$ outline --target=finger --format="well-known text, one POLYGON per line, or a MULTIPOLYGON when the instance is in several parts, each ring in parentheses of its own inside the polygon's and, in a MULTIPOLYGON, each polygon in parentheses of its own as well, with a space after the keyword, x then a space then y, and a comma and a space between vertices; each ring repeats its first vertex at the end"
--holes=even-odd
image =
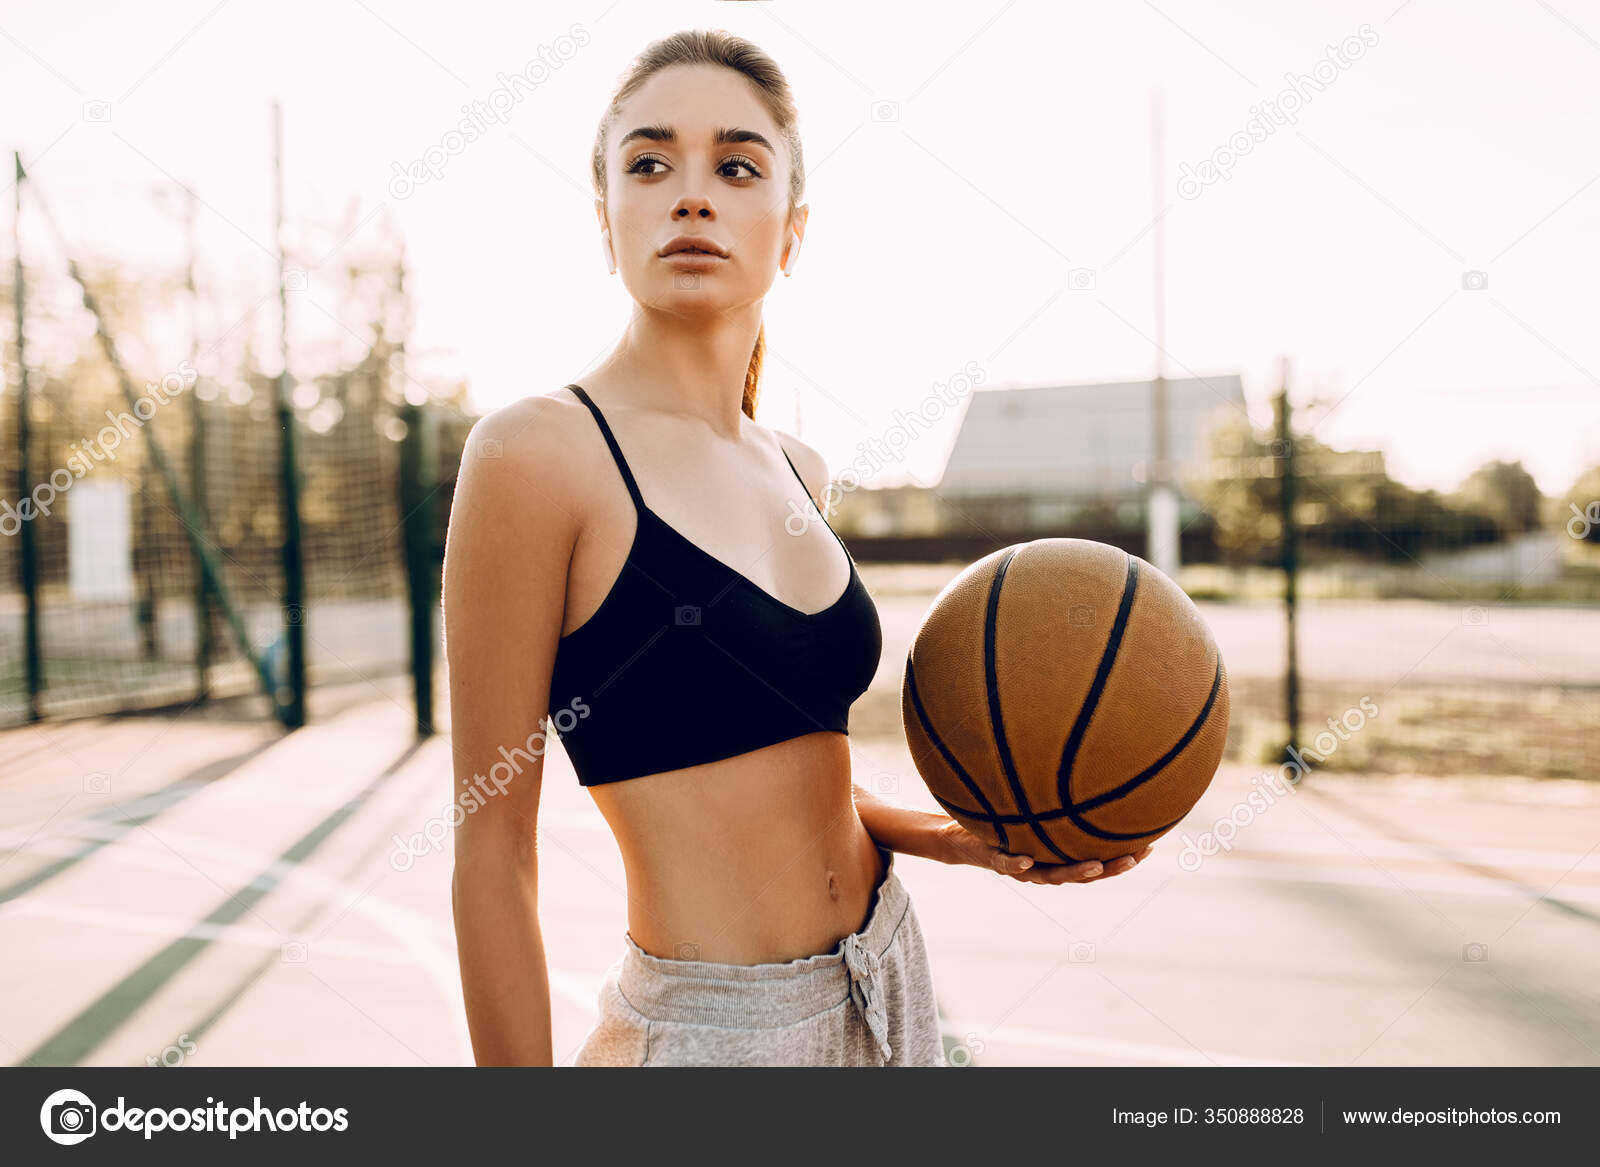
POLYGON ((1137 865, 1141 858, 1133 855, 1126 855, 1107 862, 1103 873, 1094 879, 1102 879, 1125 873, 1137 865))
POLYGON ((1045 871, 1041 882, 1056 885, 1067 883, 1076 883, 1091 882, 1101 874, 1104 869, 1099 861, 1091 860, 1080 863, 1052 865, 1045 871))
POLYGON ((1003 874, 1012 875, 1019 875, 1031 869, 1035 864, 1030 856, 1013 854, 997 849, 992 854, 990 864, 993 869, 1003 874))

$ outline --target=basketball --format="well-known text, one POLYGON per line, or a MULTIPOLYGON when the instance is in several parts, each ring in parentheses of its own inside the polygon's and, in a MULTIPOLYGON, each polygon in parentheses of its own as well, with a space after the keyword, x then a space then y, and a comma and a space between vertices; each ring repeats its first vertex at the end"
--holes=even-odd
POLYGON ((976 836, 1005 850, 1053 864, 1111 858, 1137 851, 1178 825, 1211 783, 1225 747, 1229 709, 1226 673, 1215 640, 1195 605, 1171 579, 1144 560, 1109 545, 1081 539, 1045 538, 1005 547, 967 566, 936 595, 909 651, 902 682, 902 714, 914 765, 944 810, 976 836))

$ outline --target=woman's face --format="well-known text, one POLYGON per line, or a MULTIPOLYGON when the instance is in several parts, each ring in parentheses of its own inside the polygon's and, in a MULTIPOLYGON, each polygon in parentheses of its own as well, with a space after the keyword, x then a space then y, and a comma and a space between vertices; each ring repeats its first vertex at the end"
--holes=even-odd
MULTIPOLYGON (((759 301, 770 290, 792 230, 788 210, 790 159, 775 125, 747 79, 732 69, 711 65, 678 65, 658 72, 622 105, 609 133, 606 163, 607 195, 595 203, 601 227, 609 230, 618 272, 631 295, 643 305, 671 311, 727 310, 759 301), (662 254, 679 236, 702 236, 715 255, 662 254), (714 141, 719 131, 733 131, 733 140, 714 141)), ((798 208, 792 225, 803 232, 806 208, 798 208)))

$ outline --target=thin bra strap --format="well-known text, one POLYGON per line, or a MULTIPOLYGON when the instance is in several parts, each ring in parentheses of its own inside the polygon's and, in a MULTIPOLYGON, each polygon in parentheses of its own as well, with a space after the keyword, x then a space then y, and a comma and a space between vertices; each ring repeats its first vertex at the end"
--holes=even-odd
POLYGON ((646 509, 641 493, 616 440, 602 413, 583 388, 576 384, 570 384, 565 387, 573 391, 592 413, 607 443, 635 504, 641 511, 646 509))
MULTIPOLYGON (((786 450, 782 450, 782 444, 780 440, 780 448, 789 464, 797 479, 805 490, 808 498, 815 506, 815 500, 811 498, 810 490, 804 480, 788 455, 786 450)), ((826 517, 819 508, 819 516, 822 517, 824 523, 839 543, 853 563, 853 556, 851 556, 848 548, 836 531, 835 532, 826 517)))

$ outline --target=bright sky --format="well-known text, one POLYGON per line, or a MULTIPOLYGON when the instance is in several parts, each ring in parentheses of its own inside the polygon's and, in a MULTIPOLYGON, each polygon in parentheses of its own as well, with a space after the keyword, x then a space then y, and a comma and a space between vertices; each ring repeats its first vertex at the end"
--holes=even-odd
MULTIPOLYGON (((171 0, 158 5, 10 0, 0 10, 0 99, 5 129, 81 255, 174 270, 182 263, 177 205, 151 210, 179 178, 202 197, 203 277, 248 307, 273 291, 270 100, 283 101, 290 212, 332 216, 353 203, 373 233, 389 218, 406 236, 419 315, 413 339, 432 368, 465 376, 481 409, 574 381, 616 342, 631 303, 601 262, 586 165, 596 123, 620 72, 649 40, 684 27, 724 27, 748 37, 777 59, 797 93, 808 168, 809 231, 794 278, 778 277, 764 307, 769 347, 760 418, 816 444, 836 469, 972 362, 988 386, 1144 378, 1155 371, 1150 89, 1165 90, 1167 371, 1174 376, 1240 373, 1255 420, 1265 423, 1282 355, 1293 359, 1292 397, 1342 402, 1316 426, 1319 440, 1383 447, 1400 478, 1447 489, 1486 458, 1521 459, 1551 493, 1600 456, 1600 15, 1577 0, 1488 2, 1063 4, 1049 0, 997 0, 939 10, 853 3, 610 2, 525 5, 334 0, 171 0), (430 181, 397 197, 393 168, 415 160, 542 49, 560 65, 430 181), (1199 168, 1287 89, 1286 74, 1306 78, 1293 124, 1266 123, 1223 178, 1178 189, 1181 164, 1199 168), (1463 287, 1466 271, 1486 272, 1486 287, 1463 287)), ((940 473, 959 414, 908 448, 901 470, 923 484, 940 473)), ((251 325, 273 336, 277 317, 269 301, 251 325)), ((28 233, 30 260, 43 259, 45 236, 28 233)), ((310 324, 340 330, 301 302, 310 324)))

